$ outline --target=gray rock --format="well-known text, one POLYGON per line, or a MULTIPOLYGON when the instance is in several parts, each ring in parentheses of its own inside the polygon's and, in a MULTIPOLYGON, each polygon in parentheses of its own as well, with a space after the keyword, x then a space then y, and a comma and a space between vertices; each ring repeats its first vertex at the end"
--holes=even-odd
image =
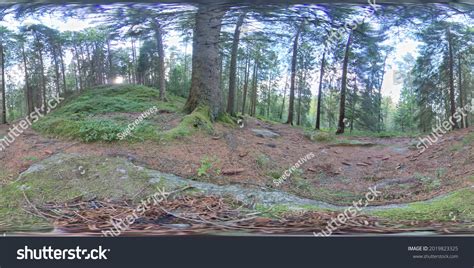
POLYGON ((288 193, 275 190, 276 191, 263 191, 260 189, 252 188, 248 188, 238 185, 217 185, 204 182, 200 182, 182 178, 172 174, 168 174, 153 170, 148 170, 150 177, 150 183, 154 184, 163 185, 167 191, 170 191, 188 186, 190 186, 196 190, 206 195, 225 196, 230 197, 247 205, 259 204, 264 206, 285 205, 289 207, 309 206, 313 206, 326 209, 337 209, 342 207, 337 206, 320 201, 301 198, 288 193))
POLYGON ((252 132, 254 132, 256 136, 264 138, 276 138, 281 136, 279 134, 274 132, 267 129, 252 129, 252 132))
POLYGON ((163 224, 164 227, 175 229, 186 229, 191 227, 191 225, 189 224, 163 224))
MULTIPOLYGON (((219 185, 187 179, 171 174, 164 173, 159 171, 137 166, 129 161, 125 158, 116 158, 112 161, 107 161, 107 169, 116 172, 116 174, 108 173, 107 177, 100 176, 99 179, 81 177, 73 178, 68 178, 63 181, 54 181, 58 184, 72 185, 79 188, 88 193, 96 190, 94 194, 104 197, 117 196, 134 196, 138 188, 149 187, 155 190, 157 186, 164 189, 169 192, 189 186, 195 190, 205 195, 211 195, 232 198, 250 206, 257 204, 264 206, 284 205, 291 209, 299 209, 309 206, 316 208, 338 210, 344 210, 347 206, 338 206, 321 201, 303 198, 282 191, 256 188, 251 188, 238 185, 219 185), (108 189, 106 193, 102 190, 97 190, 97 183, 100 183, 101 189, 108 189), (135 177, 140 174, 141 180, 135 177), (124 170, 128 176, 123 175, 124 170)), ((55 170, 59 166, 70 165, 75 166, 77 162, 84 161, 85 157, 72 154, 58 154, 42 161, 20 175, 20 178, 30 180, 47 171, 55 170)), ((376 210, 405 207, 407 205, 404 204, 400 205, 391 205, 368 207, 364 209, 368 210, 376 210)), ((106 162, 104 158, 99 157, 91 160, 91 162, 106 162)), ((390 184, 394 180, 390 180, 383 183, 390 184)), ((377 185, 382 187, 382 184, 377 185)))

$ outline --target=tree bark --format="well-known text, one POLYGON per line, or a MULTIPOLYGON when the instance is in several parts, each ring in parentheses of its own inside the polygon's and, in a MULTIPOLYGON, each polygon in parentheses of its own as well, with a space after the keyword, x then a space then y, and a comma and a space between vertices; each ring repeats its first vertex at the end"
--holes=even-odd
POLYGON ((297 118, 297 124, 298 126, 301 125, 301 100, 302 96, 303 82, 304 81, 303 76, 301 73, 304 71, 302 70, 300 70, 300 74, 298 80, 298 101, 297 118))
POLYGON ((79 52, 75 40, 73 43, 73 48, 76 59, 77 67, 77 72, 79 80, 79 85, 78 89, 80 93, 83 89, 83 81, 81 69, 82 69, 81 66, 79 54, 79 52))
POLYGON ((267 107, 267 118, 270 118, 271 100, 271 98, 272 90, 271 83, 273 78, 271 74, 271 72, 269 76, 268 86, 268 90, 267 107))
POLYGON ((450 117, 453 118, 453 124, 454 122, 453 128, 456 129, 458 128, 458 125, 456 121, 454 121, 454 116, 456 112, 455 102, 455 98, 454 77, 454 62, 453 49, 452 38, 450 28, 447 29, 449 60, 449 76, 450 98, 450 117))
POLYGON ((162 27, 159 22, 155 20, 154 22, 155 26, 155 36, 157 44, 158 60, 158 75, 159 99, 162 101, 167 101, 166 96, 166 90, 165 69, 165 55, 163 41, 163 31, 162 27))
POLYGON ((346 100, 347 78, 348 64, 349 58, 349 54, 352 38, 352 32, 350 32, 346 46, 345 51, 343 66, 343 69, 341 85, 340 106, 339 113, 338 128, 336 132, 336 134, 342 134, 344 133, 345 125, 344 121, 345 117, 345 104, 346 100))
POLYGON ((54 69, 55 75, 55 84, 57 95, 60 96, 60 79, 59 68, 59 64, 57 54, 56 56, 57 51, 54 51, 53 56, 54 69))
POLYGON ((358 79, 354 78, 354 89, 352 98, 351 109, 351 114, 350 129, 350 133, 352 133, 354 128, 355 110, 355 109, 357 102, 358 87, 357 86, 357 80, 358 79))
POLYGON ((298 42, 301 30, 303 24, 301 24, 298 28, 294 39, 293 46, 293 51, 291 67, 290 89, 289 106, 288 121, 285 123, 293 125, 294 104, 295 92, 295 85, 297 58, 298 42))
POLYGON ((206 5, 201 4, 196 14, 193 41, 192 70, 192 79, 190 93, 184 108, 184 112, 191 113, 200 105, 209 107, 211 120, 215 120, 219 113, 220 107, 221 91, 219 87, 219 39, 221 28, 221 22, 224 15, 225 11, 222 7, 214 6, 210 4, 206 5))
MULTIPOLYGON (((223 84, 224 78, 223 80, 224 70, 224 66, 225 56, 223 52, 224 51, 220 51, 220 55, 219 70, 219 88, 223 89, 224 87, 224 82, 223 84)), ((225 111, 225 105, 226 99, 227 97, 226 92, 222 91, 221 93, 221 97, 220 102, 221 100, 221 104, 219 107, 219 114, 225 111)))
MULTIPOLYGON (((462 87, 462 75, 461 60, 461 56, 462 55, 458 54, 458 87, 460 99, 460 107, 463 108, 465 104, 464 103, 464 95, 462 87)), ((465 116, 461 113, 461 128, 467 127, 466 124, 465 116)))
POLYGON ((320 73, 319 85, 318 90, 317 110, 316 119, 316 124, 315 128, 316 130, 320 130, 321 112, 322 91, 322 87, 324 75, 325 67, 325 58, 326 54, 324 51, 322 58, 320 73))
POLYGON ((65 66, 63 56, 63 50, 61 46, 59 48, 60 62, 62 75, 63 85, 63 91, 65 95, 67 91, 66 77, 65 72, 65 66))
POLYGON ((386 63, 388 56, 388 52, 384 59, 383 67, 382 72, 382 76, 379 83, 378 92, 378 127, 377 129, 379 133, 380 131, 381 133, 383 124, 382 111, 382 92, 381 94, 384 79, 386 64, 386 63))
POLYGON ((1 121, 0 123, 5 124, 7 123, 6 116, 6 100, 5 71, 5 58, 4 47, 2 43, 0 43, 0 58, 2 82, 1 89, 2 105, 1 118, 0 116, 1 121))
POLYGON ((236 76, 237 70, 237 63, 238 49, 240 37, 240 30, 244 20, 246 14, 242 13, 238 18, 234 33, 231 54, 230 66, 229 81, 229 88, 227 104, 227 108, 226 112, 235 117, 235 110, 234 106, 235 100, 236 76))
POLYGON ((130 37, 131 42, 132 56, 132 66, 131 70, 132 78, 132 84, 137 84, 137 78, 136 61, 136 54, 135 41, 133 36, 130 37))
POLYGON ((22 45, 21 50, 22 48, 22 56, 25 73, 25 84, 26 106, 28 114, 31 114, 34 110, 33 96, 31 90, 29 86, 29 81, 27 63, 26 54, 25 50, 24 43, 20 44, 22 45))
POLYGON ((113 61, 110 46, 110 38, 107 38, 107 42, 106 43, 107 47, 107 51, 108 69, 108 77, 107 81, 108 83, 112 83, 113 81, 113 61))
POLYGON ((85 70, 86 76, 86 84, 89 89, 92 85, 93 66, 92 65, 93 62, 91 58, 89 46, 86 41, 85 46, 85 47, 87 63, 88 70, 85 70))
POLYGON ((288 75, 286 75, 285 84, 284 88, 283 99, 280 113, 280 117, 281 121, 283 119, 284 107, 285 107, 286 95, 288 83, 288 75))
POLYGON ((46 98, 46 79, 44 71, 43 53, 40 42, 41 41, 37 40, 38 44, 38 49, 40 65, 41 78, 42 94, 42 101, 43 101, 42 105, 42 109, 47 109, 46 98))
POLYGON ((242 98, 243 98, 242 103, 242 108, 241 112, 243 116, 245 113, 246 98, 247 98, 248 87, 250 67, 250 57, 248 54, 248 47, 247 49, 247 56, 245 68, 245 74, 243 91, 242 98))
POLYGON ((258 79, 258 74, 259 64, 257 60, 256 61, 254 67, 252 84, 252 90, 251 101, 250 110, 249 114, 252 116, 255 116, 256 112, 257 95, 258 79))
MULTIPOLYGON (((184 85, 187 85, 188 81, 188 60, 187 51, 188 43, 188 39, 189 38, 185 37, 184 60, 184 71, 183 75, 184 79, 184 85)), ((183 87, 182 90, 183 90, 182 95, 183 96, 185 96, 188 89, 185 87, 183 87)))

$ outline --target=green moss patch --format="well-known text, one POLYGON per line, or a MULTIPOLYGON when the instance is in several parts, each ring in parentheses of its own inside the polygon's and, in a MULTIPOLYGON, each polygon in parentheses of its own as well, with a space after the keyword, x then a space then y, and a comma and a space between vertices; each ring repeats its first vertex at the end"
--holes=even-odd
POLYGON ((184 116, 178 126, 170 130, 162 132, 158 134, 160 140, 171 140, 184 137, 190 135, 199 129, 208 133, 212 133, 214 129, 213 124, 210 118, 210 111, 209 107, 203 106, 198 106, 191 114, 184 116))
POLYGON ((237 119, 235 119, 230 115, 226 113, 221 113, 217 119, 217 121, 218 121, 222 123, 227 126, 232 127, 236 126, 236 123, 237 119))
POLYGON ((433 201, 419 202, 408 205, 409 206, 405 208, 387 209, 387 210, 372 212, 376 216, 396 220, 407 220, 412 221, 416 220, 421 221, 457 221, 474 222, 474 188, 470 188, 457 191, 447 196, 433 201))
MULTIPOLYGON (((61 107, 44 117, 33 125, 34 129, 44 134, 55 136, 82 140, 86 142, 103 141, 114 141, 119 140, 118 134, 121 133, 143 113, 150 110, 154 106, 160 112, 151 114, 142 121, 134 128, 132 133, 126 137, 126 140, 131 141, 153 140, 157 137, 157 133, 163 130, 162 125, 169 123, 159 119, 166 117, 159 113, 171 113, 181 115, 180 110, 184 103, 184 99, 182 98, 170 95, 167 102, 163 102, 159 100, 159 91, 155 89, 143 86, 131 85, 118 85, 114 86, 101 86, 87 90, 78 96, 61 103, 61 107), (108 116, 108 115, 121 114, 125 116, 108 116)), ((170 120, 175 119, 171 117, 170 120)))

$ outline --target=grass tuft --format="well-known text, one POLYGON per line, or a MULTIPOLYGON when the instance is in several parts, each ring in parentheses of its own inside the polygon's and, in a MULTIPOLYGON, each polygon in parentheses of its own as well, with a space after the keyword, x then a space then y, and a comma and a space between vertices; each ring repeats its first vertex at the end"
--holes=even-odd
MULTIPOLYGON (((166 111, 172 113, 180 113, 180 110, 184 103, 184 99, 173 95, 168 96, 169 102, 163 102, 159 100, 159 91, 155 89, 144 86, 136 85, 108 85, 93 88, 85 91, 80 95, 68 100, 64 102, 60 108, 47 115, 37 122, 32 125, 34 129, 46 135, 76 139, 86 142, 104 141, 109 142, 119 140, 117 135, 122 132, 138 117, 137 113, 142 113, 156 106, 159 111, 166 111), (113 117, 113 113, 130 114, 130 118, 118 116, 113 117)), ((133 141, 152 140, 157 139, 157 134, 160 130, 160 126, 151 117, 160 115, 152 115, 141 122, 125 140, 133 141)))

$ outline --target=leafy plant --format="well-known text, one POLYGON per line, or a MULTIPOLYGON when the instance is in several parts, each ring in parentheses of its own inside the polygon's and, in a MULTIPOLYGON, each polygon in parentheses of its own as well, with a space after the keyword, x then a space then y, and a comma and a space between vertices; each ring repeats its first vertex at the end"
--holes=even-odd
POLYGON ((198 178, 199 177, 204 177, 202 176, 209 177, 213 172, 215 175, 219 175, 221 172, 221 170, 216 168, 214 170, 213 168, 216 163, 217 163, 217 159, 215 158, 204 157, 201 161, 201 164, 197 171, 198 178))

